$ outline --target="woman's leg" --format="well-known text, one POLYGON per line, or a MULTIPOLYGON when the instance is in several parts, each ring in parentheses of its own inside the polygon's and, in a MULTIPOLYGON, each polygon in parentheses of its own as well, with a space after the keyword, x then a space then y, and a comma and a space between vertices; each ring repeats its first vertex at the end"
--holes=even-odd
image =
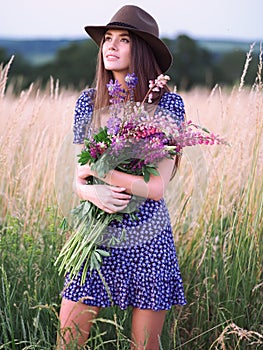
POLYGON ((159 350, 159 341, 158 339, 161 335, 166 313, 166 310, 157 311, 149 310, 145 310, 134 308, 132 318, 132 338, 133 344, 131 348, 133 350, 159 350))
POLYGON ((89 306, 80 302, 74 302, 70 300, 63 298, 62 300, 60 312, 60 333, 58 336, 58 350, 63 350, 70 349, 69 344, 73 344, 84 345, 88 338, 91 326, 92 326, 92 321, 97 315, 100 309, 99 307, 89 306))

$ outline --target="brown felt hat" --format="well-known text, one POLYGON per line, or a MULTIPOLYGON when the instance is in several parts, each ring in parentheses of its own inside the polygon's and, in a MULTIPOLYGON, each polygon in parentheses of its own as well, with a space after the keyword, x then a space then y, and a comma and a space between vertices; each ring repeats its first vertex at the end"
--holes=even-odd
POLYGON ((161 69, 163 73, 168 70, 172 63, 172 56, 169 49, 159 37, 159 31, 158 26, 155 20, 152 16, 142 9, 136 6, 132 5, 126 5, 117 11, 117 12, 111 19, 109 23, 105 26, 85 26, 85 30, 96 43, 99 46, 103 37, 105 33, 108 29, 124 29, 134 33, 147 42, 151 48, 161 69))

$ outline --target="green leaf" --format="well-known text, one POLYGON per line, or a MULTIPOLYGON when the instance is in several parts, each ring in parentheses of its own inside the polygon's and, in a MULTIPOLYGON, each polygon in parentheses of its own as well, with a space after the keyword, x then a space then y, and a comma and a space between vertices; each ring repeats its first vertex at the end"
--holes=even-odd
POLYGON ((154 164, 146 164, 148 165, 144 165, 144 167, 149 168, 156 168, 156 165, 154 164))
POLYGON ((152 174, 156 176, 160 175, 159 174, 158 170, 157 170, 155 165, 151 164, 143 166, 142 171, 144 178, 144 180, 146 183, 149 182, 150 178, 150 174, 152 174))
POLYGON ((98 270, 100 267, 100 265, 95 254, 93 252, 90 259, 90 270, 94 270, 92 269, 98 270))
POLYGON ((91 156, 89 152, 85 150, 84 150, 78 155, 76 156, 79 158, 78 161, 81 165, 90 164, 90 163, 94 163, 95 159, 91 156))
POLYGON ((149 182, 150 178, 150 173, 147 171, 145 171, 143 175, 144 176, 144 180, 147 184, 149 182))
POLYGON ((125 241, 127 239, 126 236, 126 231, 125 227, 122 231, 120 238, 121 241, 125 241))
POLYGON ((98 263, 100 264, 102 261, 102 256, 95 250, 93 253, 96 258, 98 263))
POLYGON ((148 168, 147 166, 147 171, 151 174, 155 175, 156 176, 160 175, 159 174, 158 170, 151 167, 148 168))
POLYGON ((207 128, 203 127, 201 127, 202 130, 207 133, 210 134, 210 132, 207 128))
POLYGON ((69 227, 67 219, 64 217, 60 225, 60 229, 63 229, 61 230, 66 231, 69 227))
POLYGON ((82 213, 83 216, 86 216, 88 212, 92 209, 93 205, 91 202, 87 201, 85 201, 83 206, 82 213))
POLYGON ((110 256, 110 253, 107 251, 100 249, 96 249, 96 253, 97 252, 102 256, 106 257, 110 256))
POLYGON ((97 142, 104 142, 108 144, 112 142, 111 141, 107 132, 107 127, 101 128, 103 127, 100 127, 99 132, 95 135, 94 136, 94 140, 97 142))

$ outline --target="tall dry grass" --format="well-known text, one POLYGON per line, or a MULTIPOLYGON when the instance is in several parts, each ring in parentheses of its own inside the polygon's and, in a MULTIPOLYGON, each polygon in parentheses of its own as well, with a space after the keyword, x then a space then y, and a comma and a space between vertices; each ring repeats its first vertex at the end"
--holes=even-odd
MULTIPOLYGON (((45 92, 37 90, 32 83, 28 90, 23 92, 17 97, 7 91, 5 96, 0 101, 1 129, 0 133, 1 143, 1 157, 0 178, 2 202, 1 209, 1 219, 8 213, 23 217, 26 224, 30 226, 31 220, 41 220, 47 207, 56 203, 56 193, 55 189, 57 158, 64 140, 71 133, 72 113, 77 96, 77 92, 65 91, 59 91, 59 87, 55 85, 51 78, 49 89, 48 87, 45 92)), ((68 166, 66 161, 61 170, 67 172, 68 166)))
MULTIPOLYGON (((248 345, 253 349, 259 349, 262 344, 262 292, 263 280, 262 269, 263 147, 262 143, 263 111, 262 56, 260 54, 258 74, 252 87, 245 86, 246 64, 239 85, 230 89, 217 86, 211 91, 199 88, 188 92, 182 92, 188 118, 224 136, 232 146, 202 146, 186 150, 179 171, 169 186, 166 196, 173 225, 178 254, 185 283, 188 305, 183 308, 176 308, 170 311, 161 341, 163 349, 246 349, 248 345)), ((54 333, 57 326, 58 294, 62 281, 58 279, 52 263, 61 245, 59 230, 60 219, 67 213, 75 199, 72 190, 73 165, 75 152, 72 143, 72 119, 75 102, 80 92, 60 89, 58 83, 51 80, 45 91, 41 91, 33 84, 18 97, 14 96, 11 86, 6 89, 9 65, 1 67, 0 82, 0 178, 1 280, 3 294, 1 298, 2 349, 24 349, 28 347, 51 349, 55 341, 54 333)), ((117 322, 104 319, 95 325, 90 342, 91 348, 110 349, 114 348, 125 349, 129 346, 120 330, 129 317, 129 312, 120 314, 120 326, 114 328, 111 334, 118 333, 115 340, 104 339, 106 329, 117 322)))

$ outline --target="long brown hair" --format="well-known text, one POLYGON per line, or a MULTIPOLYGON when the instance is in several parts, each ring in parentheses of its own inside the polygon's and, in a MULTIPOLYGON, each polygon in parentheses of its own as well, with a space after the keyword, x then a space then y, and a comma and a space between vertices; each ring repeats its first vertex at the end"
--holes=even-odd
MULTIPOLYGON (((154 55, 152 50, 146 41, 131 32, 129 32, 131 40, 131 56, 130 73, 135 73, 138 79, 138 83, 134 91, 134 100, 142 102, 149 88, 149 80, 153 80, 163 73, 160 68, 154 55)), ((107 85, 111 79, 114 79, 112 72, 105 69, 103 61, 102 50, 104 42, 104 38, 103 38, 100 45, 97 61, 97 66, 95 80, 93 85, 95 86, 96 90, 95 94, 94 107, 95 112, 109 106, 109 96, 106 84, 107 85)), ((164 93, 170 91, 166 85, 162 90, 153 96, 153 104, 157 105, 164 93)), ((174 168, 172 173, 172 177, 174 176, 179 166, 181 156, 176 156, 174 168)))

